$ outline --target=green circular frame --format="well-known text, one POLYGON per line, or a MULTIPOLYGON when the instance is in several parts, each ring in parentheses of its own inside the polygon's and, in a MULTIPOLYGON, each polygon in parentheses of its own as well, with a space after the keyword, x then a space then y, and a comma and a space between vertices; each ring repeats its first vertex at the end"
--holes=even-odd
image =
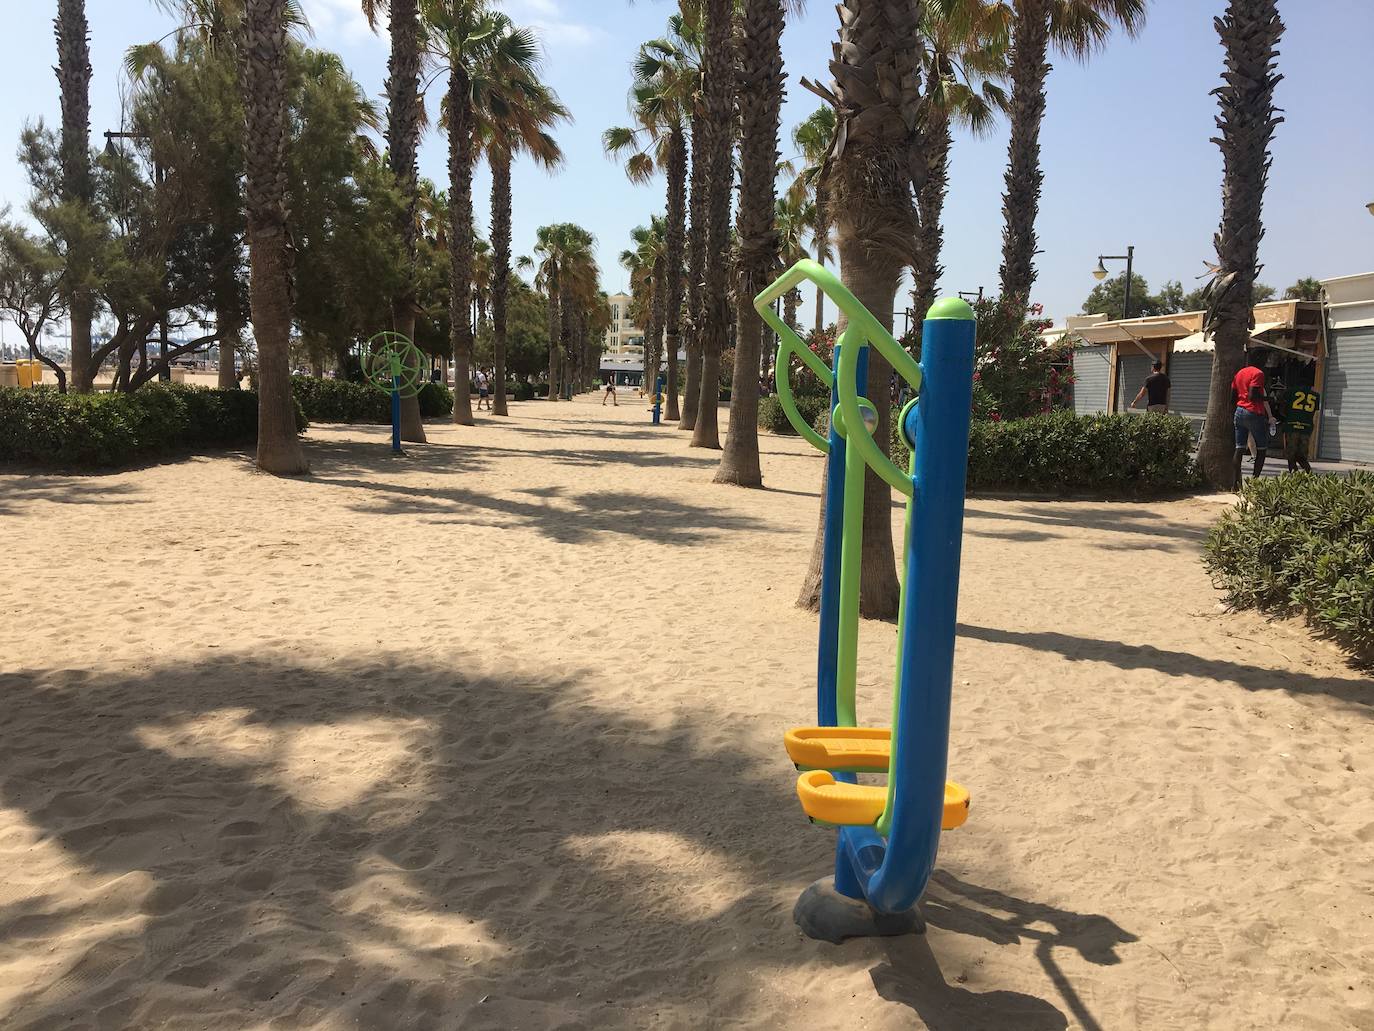
POLYGON ((383 331, 370 339, 361 360, 363 373, 370 384, 389 393, 396 387, 400 396, 407 398, 417 396, 424 383, 424 355, 406 335, 392 331, 383 331))

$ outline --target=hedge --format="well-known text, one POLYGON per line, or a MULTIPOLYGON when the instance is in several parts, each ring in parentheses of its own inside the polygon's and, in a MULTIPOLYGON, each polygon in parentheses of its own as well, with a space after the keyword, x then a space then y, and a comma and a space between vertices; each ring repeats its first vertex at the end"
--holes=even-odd
MULTIPOLYGON (((1070 411, 1061 410, 1012 421, 975 421, 971 427, 968 478, 969 489, 1022 491, 1063 495, 1092 494, 1110 497, 1133 497, 1172 493, 1195 488, 1200 481, 1192 458, 1193 444, 1188 422, 1181 417, 1155 414, 1137 415, 1119 414, 1080 416, 1070 411)), ((906 448, 902 447, 900 461, 906 461, 906 448)))
MULTIPOLYGON (((334 379, 320 379, 304 376, 294 376, 292 380, 295 397, 310 422, 386 424, 391 423, 390 394, 368 384, 334 379)), ((422 417, 438 417, 450 415, 453 405, 453 395, 449 388, 441 384, 425 382, 418 395, 422 417)))
MULTIPOLYGON (((1108 497, 1157 495, 1191 489, 1200 483, 1192 459, 1192 440, 1186 420, 1173 416, 1127 414, 1082 416, 1063 410, 1007 422, 976 420, 970 426, 968 490, 1017 491, 1063 495, 1090 494, 1108 497)), ((760 402, 760 426, 777 432, 793 432, 775 398, 760 402), (772 421, 780 419, 785 429, 776 429, 772 421)), ((908 467, 909 453, 898 427, 898 410, 892 410, 890 456, 903 469, 908 467)), ((797 406, 823 437, 828 433, 829 412, 819 398, 810 403, 816 410, 814 416, 800 398, 797 406)))
MULTIPOLYGON (((202 448, 251 445, 256 439, 258 399, 254 391, 218 390, 182 385, 161 384, 146 386, 132 393, 63 394, 53 390, 0 390, 0 461, 30 462, 53 467, 109 467, 126 465, 163 454, 202 448)), ((297 429, 302 432, 308 424, 297 405, 297 429)))
POLYGON ((1207 537, 1204 561, 1214 580, 1232 606, 1303 614, 1312 626, 1340 641, 1364 662, 1374 661, 1374 472, 1355 471, 1343 476, 1299 473, 1248 481, 1235 508, 1225 513, 1207 537))
MULTIPOLYGON (((759 399, 758 422, 759 428, 776 434, 797 435, 786 415, 777 396, 771 395, 759 399)), ((825 398, 816 397, 796 396, 795 400, 799 414, 813 425, 823 416, 828 416, 828 402, 825 398)))

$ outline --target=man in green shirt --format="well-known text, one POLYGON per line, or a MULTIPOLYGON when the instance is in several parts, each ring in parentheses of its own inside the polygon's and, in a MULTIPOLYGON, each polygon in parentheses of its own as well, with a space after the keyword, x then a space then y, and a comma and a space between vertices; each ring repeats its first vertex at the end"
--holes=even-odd
POLYGON ((1311 468, 1307 456, 1316 413, 1320 410, 1320 394, 1310 387, 1294 386, 1287 390, 1283 399, 1283 409, 1284 453, 1290 473, 1296 471, 1299 466, 1305 471, 1311 473, 1311 468))

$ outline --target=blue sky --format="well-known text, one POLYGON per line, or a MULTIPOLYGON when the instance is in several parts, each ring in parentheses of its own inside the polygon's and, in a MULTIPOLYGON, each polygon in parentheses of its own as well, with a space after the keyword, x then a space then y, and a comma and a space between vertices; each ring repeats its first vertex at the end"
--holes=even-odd
MULTIPOLYGON (((1153 0, 1148 25, 1138 39, 1116 38, 1086 66, 1055 58, 1042 141, 1046 180, 1039 222, 1041 253, 1036 297, 1056 319, 1077 311, 1093 283, 1089 274, 1099 252, 1118 253, 1135 244, 1138 270, 1155 287, 1170 277, 1195 285, 1219 218, 1220 156, 1211 141, 1222 54, 1211 22, 1224 0, 1153 0)), ((1265 213, 1268 231, 1262 246, 1263 280, 1281 288, 1302 275, 1333 276, 1374 269, 1374 222, 1364 205, 1374 199, 1374 134, 1368 112, 1374 86, 1368 43, 1374 36, 1374 4, 1367 0, 1280 0, 1288 28, 1281 47, 1279 101, 1288 119, 1278 130, 1265 213)), ((539 224, 570 219, 596 234, 606 288, 616 290, 627 278, 615 261, 632 228, 662 206, 662 183, 634 187, 600 150, 600 131, 625 120, 630 60, 638 43, 659 33, 675 5, 665 0, 508 0, 499 4, 514 20, 539 27, 547 49, 545 75, 571 109, 576 121, 559 133, 568 158, 564 170, 552 177, 518 163, 515 174, 515 251, 527 252, 539 224)), ((0 145, 0 201, 21 210, 28 190, 13 152, 25 119, 58 120, 51 0, 6 0, 6 28, 0 42, 0 145)), ((942 292, 997 287, 1006 127, 1003 123, 985 140, 959 138, 954 149, 942 292)), ((94 72, 92 131, 119 127, 120 61, 127 45, 162 37, 175 24, 148 0, 89 0, 94 72)), ((368 32, 355 0, 304 0, 317 45, 339 51, 369 95, 380 97, 387 51, 385 40, 368 32)), ((832 4, 811 0, 805 15, 790 20, 784 39, 789 94, 784 111, 784 155, 790 128, 815 108, 817 100, 795 83, 799 76, 823 77, 837 23, 832 4)), ((422 145, 421 173, 444 181, 445 140, 432 131, 422 145)), ((488 180, 483 170, 474 188, 479 226, 485 227, 488 180)))

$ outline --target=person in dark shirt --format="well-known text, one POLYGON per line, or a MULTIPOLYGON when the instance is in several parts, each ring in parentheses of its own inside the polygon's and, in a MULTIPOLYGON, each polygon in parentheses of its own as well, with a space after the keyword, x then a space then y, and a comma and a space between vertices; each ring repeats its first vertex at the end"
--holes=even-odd
POLYGON ((1129 407, 1134 408, 1143 398, 1147 398, 1147 412, 1166 413, 1168 409, 1168 400, 1172 382, 1163 371, 1163 366, 1161 360, 1155 360, 1152 364, 1152 373, 1146 379, 1129 407))
POLYGON ((1308 386, 1293 386, 1286 391, 1282 401, 1284 444, 1284 453, 1290 473, 1295 472, 1299 466, 1308 474, 1312 471, 1307 456, 1314 425, 1315 413, 1320 410, 1320 394, 1308 386))

